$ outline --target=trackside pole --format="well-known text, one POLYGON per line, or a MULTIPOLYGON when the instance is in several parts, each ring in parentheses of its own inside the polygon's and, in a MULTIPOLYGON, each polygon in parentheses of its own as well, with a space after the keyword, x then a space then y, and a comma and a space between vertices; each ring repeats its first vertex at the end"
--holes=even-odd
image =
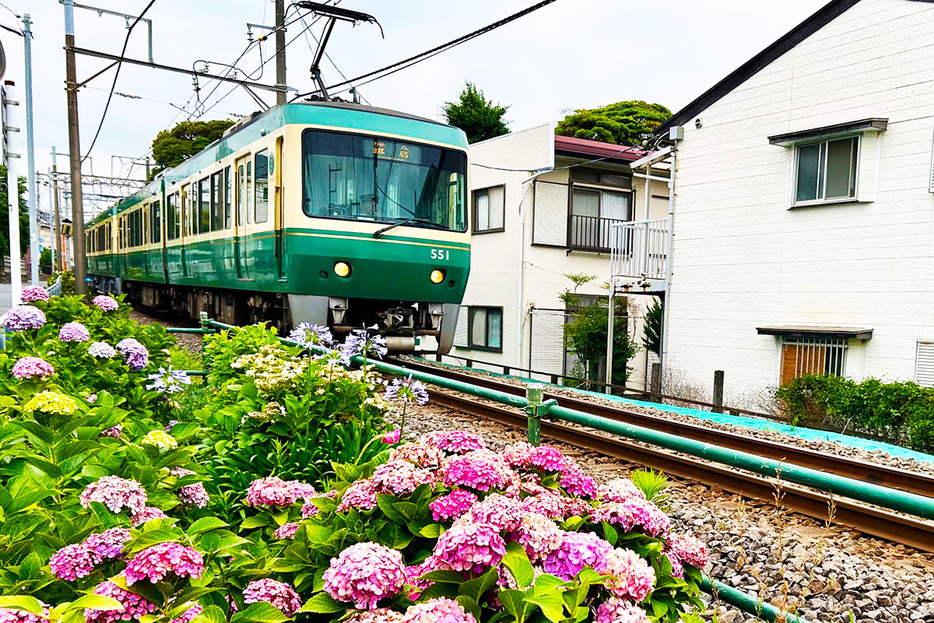
POLYGON ((16 160, 21 155, 12 153, 10 149, 12 145, 11 134, 20 130, 11 124, 15 121, 14 112, 18 103, 15 99, 14 82, 9 80, 4 82, 3 91, 3 97, 4 119, 3 128, 5 148, 4 158, 7 168, 9 230, 9 247, 11 283, 11 305, 17 305, 21 299, 22 287, 19 220, 19 193, 16 160))

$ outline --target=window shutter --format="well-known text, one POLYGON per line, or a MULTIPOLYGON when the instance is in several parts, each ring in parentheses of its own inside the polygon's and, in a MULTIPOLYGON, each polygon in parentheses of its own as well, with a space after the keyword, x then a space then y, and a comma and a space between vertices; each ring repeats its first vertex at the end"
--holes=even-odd
POLYGON ((533 244, 567 247, 568 202, 568 185, 535 181, 534 186, 533 232, 533 244))
POLYGON ((919 340, 917 344, 915 375, 915 382, 922 387, 934 387, 934 341, 924 340, 919 340))
POLYGON ((469 308, 466 306, 461 306, 459 311, 453 344, 455 347, 462 348, 468 348, 468 318, 469 308))

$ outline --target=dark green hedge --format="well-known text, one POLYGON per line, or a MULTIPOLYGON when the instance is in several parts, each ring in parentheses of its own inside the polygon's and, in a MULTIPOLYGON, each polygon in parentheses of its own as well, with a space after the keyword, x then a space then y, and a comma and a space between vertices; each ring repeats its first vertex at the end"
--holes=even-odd
POLYGON ((897 382, 887 383, 871 378, 858 383, 849 379, 832 376, 803 376, 778 389, 776 395, 780 408, 788 423, 868 435, 924 451, 934 452, 934 389, 923 388, 912 382, 897 382))

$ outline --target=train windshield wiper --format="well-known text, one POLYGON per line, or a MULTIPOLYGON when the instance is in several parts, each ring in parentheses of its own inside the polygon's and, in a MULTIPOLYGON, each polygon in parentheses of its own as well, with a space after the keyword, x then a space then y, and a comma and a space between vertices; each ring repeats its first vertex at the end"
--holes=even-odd
POLYGON ((418 217, 411 217, 391 224, 373 233, 373 238, 379 238, 386 232, 399 226, 414 223, 418 223, 436 229, 446 230, 447 228, 441 225, 434 223, 430 220, 418 217))

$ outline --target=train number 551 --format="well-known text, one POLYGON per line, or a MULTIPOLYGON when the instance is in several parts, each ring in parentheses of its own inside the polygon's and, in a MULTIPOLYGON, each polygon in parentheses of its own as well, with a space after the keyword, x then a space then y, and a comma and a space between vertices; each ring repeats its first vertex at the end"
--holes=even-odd
POLYGON ((431 259, 442 260, 450 260, 450 254, 449 250, 443 249, 431 249, 431 259))

